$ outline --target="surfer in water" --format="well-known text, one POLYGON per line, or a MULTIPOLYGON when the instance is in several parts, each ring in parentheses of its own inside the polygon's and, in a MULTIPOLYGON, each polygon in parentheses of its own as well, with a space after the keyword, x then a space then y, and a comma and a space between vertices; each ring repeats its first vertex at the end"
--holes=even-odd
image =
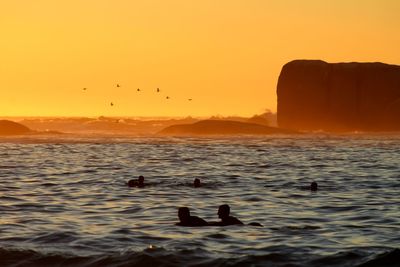
POLYGON ((180 207, 178 210, 178 217, 180 221, 181 222, 176 223, 176 225, 181 226, 207 226, 208 224, 205 220, 199 217, 190 215, 190 211, 188 207, 180 207))
POLYGON ((195 188, 201 187, 201 184, 200 179, 196 178, 195 177, 193 184, 195 188))
MULTIPOLYGON (((209 225, 218 226, 240 225, 244 225, 244 223, 242 222, 237 218, 233 216, 230 216, 230 206, 226 204, 219 206, 218 213, 218 217, 222 220, 219 222, 210 222, 209 225)), ((262 226, 261 224, 256 222, 251 222, 253 223, 249 223, 249 225, 256 226, 262 226)))
POLYGON ((317 182, 313 181, 310 185, 310 190, 315 192, 316 191, 318 190, 318 186, 317 182))
POLYGON ((127 183, 129 187, 136 187, 141 188, 145 186, 144 182, 144 178, 141 174, 136 181, 136 179, 132 179, 127 182, 129 183, 127 183))
POLYGON ((236 217, 230 216, 230 209, 229 205, 225 204, 220 206, 219 207, 218 212, 218 216, 221 220, 220 222, 216 222, 210 223, 210 225, 219 226, 238 225, 243 225, 243 223, 238 219, 236 217))

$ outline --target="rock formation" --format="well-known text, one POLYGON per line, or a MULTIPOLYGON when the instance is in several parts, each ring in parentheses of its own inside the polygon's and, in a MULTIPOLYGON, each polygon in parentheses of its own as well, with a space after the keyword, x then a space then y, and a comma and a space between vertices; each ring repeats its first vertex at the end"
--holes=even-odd
POLYGON ((23 125, 12 121, 6 120, 0 120, 0 136, 3 135, 20 135, 30 133, 31 131, 30 129, 23 125))
POLYGON ((186 124, 176 125, 170 126, 159 132, 159 134, 168 135, 233 135, 242 134, 253 135, 276 134, 292 134, 297 132, 292 130, 288 130, 252 123, 248 123, 235 121, 223 120, 204 120, 191 124, 186 124))
POLYGON ((278 102, 278 125, 283 128, 303 130, 349 131, 400 131, 400 66, 377 63, 338 63, 330 64, 323 61, 313 60, 296 60, 286 64, 282 69, 278 82, 277 90, 278 102))

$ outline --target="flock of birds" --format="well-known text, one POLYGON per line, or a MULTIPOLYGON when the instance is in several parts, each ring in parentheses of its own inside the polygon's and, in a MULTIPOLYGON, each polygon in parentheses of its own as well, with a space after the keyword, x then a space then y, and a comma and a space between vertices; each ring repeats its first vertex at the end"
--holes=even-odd
MULTIPOLYGON (((156 88, 156 93, 160 93, 161 92, 159 88, 156 88)), ((113 107, 115 104, 112 102, 110 102, 110 106, 113 107)), ((121 85, 117 83, 116 86, 117 88, 121 87, 121 85)), ((89 88, 85 87, 84 86, 83 91, 87 91, 87 89, 89 88)), ((137 88, 137 92, 141 92, 141 89, 139 88, 137 88)), ((166 96, 167 101, 169 99, 171 98, 168 96, 166 96)), ((191 101, 192 101, 192 98, 190 98, 186 100, 191 101)))

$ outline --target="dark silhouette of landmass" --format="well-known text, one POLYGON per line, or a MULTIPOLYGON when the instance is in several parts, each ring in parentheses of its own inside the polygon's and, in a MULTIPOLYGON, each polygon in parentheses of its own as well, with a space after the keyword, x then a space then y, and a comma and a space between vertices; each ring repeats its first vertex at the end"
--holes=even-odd
POLYGON ((400 131, 400 66, 380 63, 337 63, 331 64, 317 60, 295 60, 284 65, 280 74, 277 88, 278 104, 277 113, 278 125, 283 128, 302 130, 349 131, 400 131))
POLYGON ((244 134, 254 135, 277 134, 291 134, 296 133, 295 131, 266 126, 259 124, 243 122, 226 120, 204 120, 191 124, 186 124, 176 125, 170 126, 166 128, 159 132, 159 134, 166 135, 221 135, 244 134))
POLYGON ((0 135, 20 135, 27 134, 32 132, 29 128, 23 125, 12 121, 6 120, 0 120, 0 135))
POLYGON ((21 123, 37 131, 60 131, 65 133, 78 134, 93 134, 100 135, 104 134, 119 135, 140 135, 153 134, 170 125, 195 122, 197 119, 189 118, 170 118, 166 119, 140 118, 106 117, 103 116, 95 118, 89 118, 83 117, 79 118, 69 117, 27 118, 19 118, 21 123))
MULTIPOLYGON (((143 117, 107 117, 101 116, 96 118, 80 117, 3 117, 3 119, 9 119, 20 123, 28 127, 37 133, 58 133, 77 134, 101 136, 106 135, 128 136, 133 135, 153 135, 168 127, 174 125, 191 124, 199 121, 203 119, 190 117, 180 118, 175 118, 161 117, 157 118, 143 117)), ((221 116, 211 117, 213 120, 224 121, 226 120, 242 122, 251 122, 268 126, 276 125, 276 114, 266 110, 265 113, 254 116, 250 118, 230 116, 231 117, 219 117, 221 116)))

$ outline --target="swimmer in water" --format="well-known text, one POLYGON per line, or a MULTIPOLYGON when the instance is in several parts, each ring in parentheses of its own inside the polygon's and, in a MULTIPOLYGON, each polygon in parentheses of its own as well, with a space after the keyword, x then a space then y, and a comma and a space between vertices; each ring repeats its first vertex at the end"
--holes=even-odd
POLYGON ((181 226, 193 226, 191 227, 198 226, 206 226, 209 224, 204 220, 196 216, 192 216, 191 217, 189 208, 185 207, 180 207, 178 210, 178 215, 180 222, 178 223, 176 223, 176 225, 181 226))
POLYGON ((141 188, 145 186, 144 181, 144 177, 141 175, 140 175, 137 180, 133 179, 129 180, 127 184, 128 184, 128 187, 137 187, 141 188))
POLYGON ((196 178, 195 177, 193 184, 195 188, 200 187, 201 187, 201 184, 200 179, 196 178))
MULTIPOLYGON (((242 222, 238 219, 236 217, 230 216, 230 209, 229 205, 225 204, 223 205, 221 205, 218 210, 218 215, 221 220, 220 222, 210 222, 209 225, 214 226, 219 226, 238 225, 244 225, 243 222, 242 222)), ((248 224, 248 225, 255 226, 262 226, 260 223, 256 222, 253 222, 248 224)))
POLYGON ((128 187, 136 187, 137 185, 137 181, 133 179, 132 179, 128 181, 128 184, 127 182, 128 187))
POLYGON ((318 186, 317 182, 313 181, 310 185, 310 190, 315 192, 316 191, 318 190, 318 186))
POLYGON ((144 178, 141 174, 138 179, 138 187, 144 187, 145 186, 144 182, 144 178))
POLYGON ((219 205, 218 213, 218 217, 222 220, 219 222, 214 222, 209 224, 212 225, 219 226, 238 225, 243 225, 243 223, 238 219, 236 217, 230 216, 230 209, 229 205, 225 204, 220 206, 219 205))

